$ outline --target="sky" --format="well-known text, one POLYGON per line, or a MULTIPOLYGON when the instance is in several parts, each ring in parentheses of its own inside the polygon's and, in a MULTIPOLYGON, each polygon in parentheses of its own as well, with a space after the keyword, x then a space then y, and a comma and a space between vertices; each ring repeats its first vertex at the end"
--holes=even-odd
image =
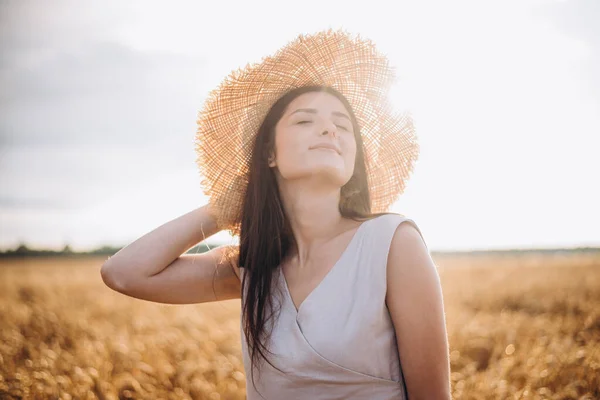
MULTIPOLYGON (((421 154, 404 192, 389 210, 409 216, 419 226, 431 250, 466 250, 600 246, 600 156, 600 4, 597 0, 407 1, 386 2, 312 1, 285 3, 270 1, 237 2, 159 1, 47 2, 21 0, 0 2, 0 249, 5 250, 26 242, 29 247, 84 250, 106 245, 121 246, 208 201, 202 191, 194 146, 197 114, 208 94, 229 72, 272 53, 300 34, 338 27, 373 40, 400 73, 391 98, 398 108, 413 113, 421 154)), ((232 241, 224 231, 208 240, 232 241)))

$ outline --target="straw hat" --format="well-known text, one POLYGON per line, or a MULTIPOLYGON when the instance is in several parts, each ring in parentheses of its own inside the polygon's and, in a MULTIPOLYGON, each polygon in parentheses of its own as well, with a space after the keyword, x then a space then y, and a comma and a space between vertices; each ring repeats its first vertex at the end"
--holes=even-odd
POLYGON ((395 112, 388 99, 389 90, 395 79, 395 73, 385 56, 379 53, 371 41, 342 31, 330 29, 309 35, 301 35, 261 61, 233 71, 209 95, 198 115, 195 141, 196 161, 201 173, 203 189, 216 213, 217 225, 235 235, 240 233, 241 208, 248 180, 249 166, 254 138, 263 120, 276 100, 290 90, 301 86, 318 85, 331 86, 343 94, 350 103, 357 118, 364 144, 372 212, 384 212, 401 194, 418 158, 419 148, 410 114, 395 112))

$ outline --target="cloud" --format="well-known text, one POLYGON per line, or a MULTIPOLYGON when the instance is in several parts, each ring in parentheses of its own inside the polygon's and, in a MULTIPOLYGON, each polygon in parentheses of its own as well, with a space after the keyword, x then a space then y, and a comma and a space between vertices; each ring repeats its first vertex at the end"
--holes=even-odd
POLYGON ((206 60, 198 56, 162 50, 142 51, 123 44, 119 31, 130 22, 134 11, 120 2, 108 2, 96 5, 69 1, 58 1, 46 8, 36 1, 2 2, 0 16, 0 48, 3 54, 0 63, 0 146, 58 146, 62 145, 135 146, 144 141, 190 138, 194 134, 196 114, 207 91, 206 72, 206 60))
POLYGON ((132 146, 144 141, 153 141, 175 136, 188 137, 194 133, 196 116, 203 93, 201 60, 189 56, 139 52, 118 44, 109 42, 91 42, 83 47, 60 52, 24 69, 15 64, 3 67, 0 73, 4 82, 0 113, 0 135, 3 144, 24 145, 92 144, 102 146, 119 145, 132 146))
POLYGON ((196 127, 196 116, 208 89, 205 74, 206 60, 198 56, 174 53, 167 50, 138 50, 119 42, 118 35, 113 33, 130 15, 119 8, 119 3, 98 6, 62 1, 46 8, 33 1, 1 3, 0 22, 0 87, 0 181, 2 185, 0 196, 0 208, 7 210, 73 210, 91 206, 131 186, 146 184, 162 174, 194 169, 193 141, 196 127))
POLYGON ((26 208, 77 208, 96 201, 103 191, 115 191, 133 182, 147 182, 159 173, 194 167, 193 141, 196 127, 196 118, 203 92, 201 60, 181 55, 141 52, 111 42, 92 42, 78 49, 61 50, 28 68, 18 67, 17 62, 5 64, 0 72, 8 84, 4 85, 0 113, 0 176, 2 183, 2 206, 12 208, 19 204, 26 208))

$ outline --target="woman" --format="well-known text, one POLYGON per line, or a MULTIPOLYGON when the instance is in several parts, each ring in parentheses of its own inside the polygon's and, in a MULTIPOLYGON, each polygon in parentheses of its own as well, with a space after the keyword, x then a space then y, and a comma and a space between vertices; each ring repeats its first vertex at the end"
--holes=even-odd
POLYGON ((174 304, 198 303, 236 298, 242 298, 241 330, 248 399, 450 399, 448 348, 441 289, 438 274, 421 233, 413 220, 399 214, 384 212, 402 191, 419 151, 409 116, 395 114, 387 101, 387 91, 394 75, 385 58, 378 53, 371 42, 332 30, 296 39, 262 62, 232 73, 210 96, 199 116, 197 140, 198 162, 211 203, 161 226, 121 250, 102 266, 102 277, 109 286, 127 295, 152 301, 174 304), (222 246, 198 255, 183 254, 187 249, 224 228, 240 236, 240 246, 222 246))

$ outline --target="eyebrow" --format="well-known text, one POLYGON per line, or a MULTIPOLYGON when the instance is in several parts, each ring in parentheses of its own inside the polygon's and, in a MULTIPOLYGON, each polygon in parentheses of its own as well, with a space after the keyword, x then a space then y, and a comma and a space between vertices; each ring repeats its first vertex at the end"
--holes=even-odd
MULTIPOLYGON (((313 108, 300 108, 291 113, 290 116, 296 113, 301 112, 305 112, 315 114, 319 111, 313 108)), ((331 114, 334 115, 339 116, 348 119, 350 122, 350 118, 344 113, 336 111, 335 111, 331 114)))

